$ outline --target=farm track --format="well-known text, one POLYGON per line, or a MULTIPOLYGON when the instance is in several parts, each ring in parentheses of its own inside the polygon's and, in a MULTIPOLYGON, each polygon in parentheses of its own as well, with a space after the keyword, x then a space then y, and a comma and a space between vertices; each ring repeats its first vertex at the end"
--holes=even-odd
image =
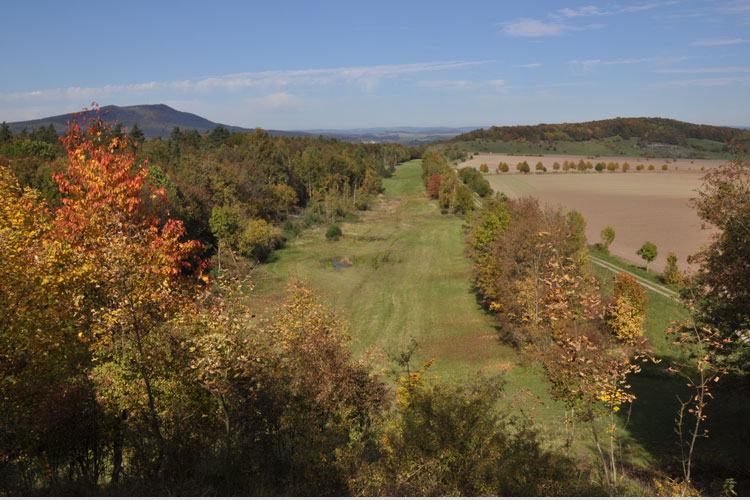
POLYGON ((618 266, 589 255, 587 260, 601 267, 603 267, 617 273, 623 272, 633 277, 636 282, 648 289, 667 298, 680 302, 677 293, 652 281, 646 279, 618 266))

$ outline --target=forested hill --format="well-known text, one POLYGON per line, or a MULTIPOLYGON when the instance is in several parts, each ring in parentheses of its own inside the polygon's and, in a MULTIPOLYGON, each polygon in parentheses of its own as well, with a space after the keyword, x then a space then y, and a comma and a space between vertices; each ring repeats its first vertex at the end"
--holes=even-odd
POLYGON ((457 142, 481 140, 498 141, 525 141, 530 142, 577 141, 598 140, 618 136, 624 139, 636 138, 648 141, 676 145, 686 145, 689 139, 708 140, 725 143, 750 141, 750 131, 736 128, 694 124, 665 118, 616 118, 612 119, 578 123, 544 124, 525 126, 494 126, 487 129, 480 129, 465 133, 448 140, 447 142, 457 142))
MULTIPOLYGON (((110 122, 116 121, 126 128, 131 129, 136 122, 148 140, 157 136, 167 138, 175 126, 183 129, 194 129, 201 133, 212 130, 218 126, 222 125, 231 131, 244 132, 251 131, 249 129, 216 123, 194 114, 176 110, 164 104, 151 105, 119 106, 110 105, 99 108, 102 114, 107 113, 106 120, 110 122)), ((8 123, 10 130, 15 133, 19 133, 25 128, 29 131, 35 130, 40 127, 47 127, 52 124, 60 136, 65 132, 68 121, 72 119, 72 113, 33 120, 8 123)), ((302 132, 292 132, 268 130, 269 135, 276 136, 305 136, 309 135, 302 132)))

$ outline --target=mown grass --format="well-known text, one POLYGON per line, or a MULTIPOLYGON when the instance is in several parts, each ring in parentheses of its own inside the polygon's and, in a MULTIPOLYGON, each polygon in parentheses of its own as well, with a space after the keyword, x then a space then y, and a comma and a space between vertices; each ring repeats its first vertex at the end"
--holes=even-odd
POLYGON ((358 221, 340 224, 344 235, 337 241, 326 241, 323 228, 308 230, 272 256, 271 260, 257 269, 253 276, 256 306, 261 309, 281 299, 286 281, 293 276, 307 280, 349 323, 355 354, 362 354, 373 348, 382 366, 394 366, 388 360, 388 355, 406 347, 412 337, 420 344, 414 358, 415 366, 434 357, 436 361, 429 373, 448 379, 466 379, 480 372, 486 375, 503 374, 508 404, 525 401, 525 412, 534 411, 539 421, 551 429, 557 428, 565 410, 549 396, 546 384, 536 370, 521 363, 514 348, 499 341, 493 318, 483 311, 472 289, 472 262, 465 254, 465 235, 463 218, 441 214, 436 203, 426 196, 421 177, 421 160, 399 165, 393 178, 384 180, 384 194, 371 212, 365 212, 358 221), (354 264, 350 267, 336 269, 332 261, 345 257, 354 264))

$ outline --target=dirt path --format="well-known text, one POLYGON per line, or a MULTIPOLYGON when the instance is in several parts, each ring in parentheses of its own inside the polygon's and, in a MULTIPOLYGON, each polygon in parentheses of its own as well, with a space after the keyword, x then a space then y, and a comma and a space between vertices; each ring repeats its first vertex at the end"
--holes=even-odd
POLYGON ((593 263, 616 273, 624 272, 634 278, 635 281, 646 288, 656 293, 679 302, 677 297, 677 293, 652 281, 646 279, 620 267, 595 257, 589 255, 588 260, 593 263))

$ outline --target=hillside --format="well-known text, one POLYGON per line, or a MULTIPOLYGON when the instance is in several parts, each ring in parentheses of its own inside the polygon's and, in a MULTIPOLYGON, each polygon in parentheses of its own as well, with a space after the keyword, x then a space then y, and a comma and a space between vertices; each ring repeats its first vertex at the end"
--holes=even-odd
MULTIPOLYGON (((191 113, 176 110, 164 104, 140 105, 122 107, 111 105, 100 108, 102 113, 107 113, 106 119, 111 122, 116 121, 126 128, 131 128, 136 121, 148 139, 158 136, 168 138, 174 126, 184 129, 194 129, 201 133, 211 130, 221 125, 232 131, 245 132, 250 131, 250 129, 217 123, 191 113)), ((8 123, 11 131, 18 134, 22 129, 33 130, 41 126, 46 127, 52 124, 60 135, 65 131, 67 122, 72 119, 72 113, 32 120, 8 123)), ((304 136, 309 135, 302 132, 291 132, 272 130, 267 130, 271 136, 304 136)))
POLYGON ((731 153, 731 143, 750 145, 750 131, 737 128, 702 125, 661 118, 617 118, 606 120, 572 123, 493 127, 475 130, 457 136, 444 142, 455 144, 468 151, 477 151, 534 154, 557 153, 603 155, 625 155, 674 157, 719 158, 731 153))

